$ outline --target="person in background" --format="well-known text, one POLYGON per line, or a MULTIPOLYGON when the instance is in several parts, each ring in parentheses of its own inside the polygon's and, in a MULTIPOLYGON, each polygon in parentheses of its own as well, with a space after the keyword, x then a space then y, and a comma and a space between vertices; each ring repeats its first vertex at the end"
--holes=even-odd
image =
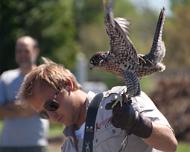
MULTIPOLYGON (((172 152, 176 151, 177 141, 170 125, 167 120, 156 107, 150 98, 142 91, 139 96, 133 97, 130 100, 124 92, 126 92, 126 86, 115 86, 110 90, 103 92, 103 98, 101 100, 97 114, 94 131, 93 150, 95 152, 119 152, 123 141, 127 140, 126 144, 122 152, 172 152), (121 107, 120 104, 116 104, 113 108, 109 109, 116 98, 126 100, 121 107)), ((25 104, 30 106, 44 118, 54 120, 64 124, 66 127, 65 131, 66 139, 62 147, 62 152, 81 152, 84 138, 84 128, 88 106, 95 97, 95 93, 91 92, 86 93, 86 92, 82 90, 74 75, 67 69, 60 65, 51 62, 47 62, 39 66, 30 72, 26 77, 20 89, 18 98, 25 104)), ((89 145, 90 141, 88 141, 87 147, 89 152, 89 145)))
POLYGON ((32 69, 36 68, 36 60, 39 54, 39 50, 38 43, 36 40, 29 36, 23 36, 18 38, 16 44, 15 51, 15 55, 16 61, 19 67, 16 69, 10 70, 3 72, 0 78, 0 118, 3 119, 3 128, 1 133, 0 131, 0 152, 46 152, 48 143, 47 138, 49 126, 49 122, 47 120, 41 119, 35 111, 28 107, 23 108, 16 104, 16 97, 21 84, 26 74, 30 72, 32 69))

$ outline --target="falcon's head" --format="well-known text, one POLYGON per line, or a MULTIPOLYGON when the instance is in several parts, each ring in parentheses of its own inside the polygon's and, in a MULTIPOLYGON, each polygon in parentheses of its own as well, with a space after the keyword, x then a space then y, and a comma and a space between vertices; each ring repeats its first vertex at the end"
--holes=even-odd
POLYGON ((90 69, 92 69, 94 67, 101 67, 104 62, 105 60, 106 62, 107 54, 109 53, 105 52, 107 53, 103 52, 105 53, 101 52, 99 52, 97 53, 90 58, 90 69))

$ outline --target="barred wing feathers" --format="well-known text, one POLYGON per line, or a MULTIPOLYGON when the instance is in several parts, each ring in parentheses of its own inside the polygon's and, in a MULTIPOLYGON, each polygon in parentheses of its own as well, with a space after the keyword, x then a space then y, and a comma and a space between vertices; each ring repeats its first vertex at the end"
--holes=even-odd
POLYGON ((110 54, 114 55, 115 56, 126 56, 130 59, 128 60, 132 59, 135 63, 138 63, 139 62, 136 49, 135 48, 132 42, 128 36, 128 28, 129 24, 128 20, 127 20, 123 18, 116 18, 114 19, 112 11, 112 1, 108 1, 110 2, 107 4, 104 3, 105 13, 105 20, 106 30, 108 35, 110 39, 110 48, 111 46, 110 54))

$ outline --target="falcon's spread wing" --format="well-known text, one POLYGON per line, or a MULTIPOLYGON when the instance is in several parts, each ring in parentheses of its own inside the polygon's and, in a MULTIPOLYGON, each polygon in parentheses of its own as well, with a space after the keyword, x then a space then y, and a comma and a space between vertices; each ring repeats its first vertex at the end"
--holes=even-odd
POLYGON ((155 32, 152 46, 149 54, 148 55, 149 59, 150 59, 155 62, 158 63, 156 62, 161 62, 161 61, 165 55, 165 49, 166 51, 164 43, 162 40, 162 37, 163 27, 165 19, 165 8, 163 8, 160 13, 159 18, 157 24, 157 26, 155 32))
POLYGON ((130 59, 137 63, 139 62, 138 59, 137 52, 131 41, 128 36, 128 29, 129 23, 126 19, 120 18, 116 18, 114 19, 112 11, 113 0, 104 0, 105 16, 105 20, 106 30, 108 35, 110 39, 110 44, 111 48, 110 53, 116 56, 122 56, 120 57, 126 56, 130 59), (107 2, 108 1, 110 2, 107 2))

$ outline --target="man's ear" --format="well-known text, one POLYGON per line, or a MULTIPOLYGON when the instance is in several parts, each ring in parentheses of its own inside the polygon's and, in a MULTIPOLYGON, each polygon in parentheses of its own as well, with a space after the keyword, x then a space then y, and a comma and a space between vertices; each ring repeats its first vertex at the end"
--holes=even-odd
POLYGON ((65 89, 70 93, 72 90, 73 92, 73 82, 70 80, 68 80, 67 85, 65 89))

